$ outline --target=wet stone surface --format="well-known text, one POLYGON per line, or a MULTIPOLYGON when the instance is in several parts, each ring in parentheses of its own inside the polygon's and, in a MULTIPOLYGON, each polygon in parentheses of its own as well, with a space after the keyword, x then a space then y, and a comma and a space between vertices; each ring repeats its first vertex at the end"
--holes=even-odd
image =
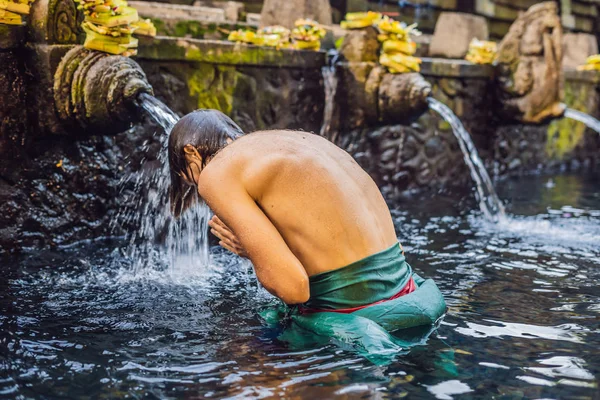
POLYGON ((120 181, 134 170, 157 167, 154 161, 158 146, 153 132, 163 133, 157 127, 139 127, 115 136, 94 136, 83 139, 77 139, 54 136, 29 143, 27 148, 15 147, 12 153, 19 156, 9 163, 3 162, 0 172, 0 239, 0 252, 8 252, 25 248, 45 248, 68 244, 81 240, 96 239, 110 234, 119 236, 123 234, 121 227, 111 230, 110 223, 120 209, 127 206, 126 202, 128 185, 121 186, 120 181))

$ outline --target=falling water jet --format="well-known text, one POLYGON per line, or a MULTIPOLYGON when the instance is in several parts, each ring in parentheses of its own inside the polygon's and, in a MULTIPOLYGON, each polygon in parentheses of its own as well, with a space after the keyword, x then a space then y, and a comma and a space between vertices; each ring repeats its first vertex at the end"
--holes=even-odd
POLYGON ((339 56, 336 52, 332 57, 329 65, 322 68, 322 73, 325 89, 325 104, 323 116, 323 121, 320 132, 320 135, 327 138, 334 143, 337 138, 338 131, 334 126, 334 131, 332 136, 332 125, 334 117, 335 105, 335 97, 337 92, 338 82, 338 78, 336 74, 336 69, 335 65, 339 56))
POLYGON ((569 108, 565 108, 564 117, 572 119, 583 123, 589 128, 595 131, 600 134, 600 121, 588 114, 584 113, 580 111, 569 108))
POLYGON ((492 182, 474 145, 469 134, 460 121, 450 108, 432 97, 428 97, 427 100, 430 109, 436 111, 441 117, 451 125, 452 130, 458 141, 465 161, 470 171, 471 176, 476 184, 477 191, 480 208, 486 217, 493 222, 497 223, 505 219, 505 215, 504 208, 499 199, 494 189, 492 182))
POLYGON ((161 267, 167 265, 170 271, 181 270, 192 270, 197 272, 206 268, 209 262, 208 237, 208 221, 211 215, 208 207, 199 201, 178 219, 173 218, 170 211, 168 196, 169 182, 168 147, 168 139, 170 131, 180 118, 164 104, 153 96, 143 93, 138 96, 138 106, 149 117, 164 129, 164 134, 159 135, 160 150, 158 157, 161 167, 151 173, 141 172, 134 177, 134 190, 133 209, 123 213, 119 217, 129 222, 138 228, 131 235, 128 253, 133 263, 133 271, 137 273, 149 267, 161 267))

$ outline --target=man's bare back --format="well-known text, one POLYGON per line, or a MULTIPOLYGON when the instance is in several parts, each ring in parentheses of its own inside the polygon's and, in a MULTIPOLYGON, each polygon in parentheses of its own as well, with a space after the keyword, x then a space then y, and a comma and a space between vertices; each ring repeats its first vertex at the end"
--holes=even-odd
POLYGON ((294 258, 308 276, 340 268, 358 260, 388 248, 398 241, 387 205, 376 185, 350 155, 325 139, 310 133, 283 131, 265 131, 246 135, 222 149, 203 170, 198 186, 199 194, 240 240, 254 264, 260 279, 260 263, 267 269, 281 269, 280 273, 286 274, 284 263, 294 258))
POLYGON ((354 343, 367 352, 387 353, 392 349, 401 349, 387 331, 435 324, 444 314, 446 307, 442 294, 431 279, 424 279, 413 272, 398 243, 389 210, 375 183, 348 154, 323 138, 310 133, 286 131, 266 131, 246 135, 230 118, 215 110, 198 110, 183 117, 174 127, 169 136, 170 202, 173 215, 177 218, 198 199, 193 188, 215 213, 209 222, 212 231, 220 240, 220 246, 250 260, 259 280, 265 289, 291 307, 278 307, 267 312, 268 319, 280 318, 288 330, 298 328, 310 335, 334 337, 346 344, 354 343))

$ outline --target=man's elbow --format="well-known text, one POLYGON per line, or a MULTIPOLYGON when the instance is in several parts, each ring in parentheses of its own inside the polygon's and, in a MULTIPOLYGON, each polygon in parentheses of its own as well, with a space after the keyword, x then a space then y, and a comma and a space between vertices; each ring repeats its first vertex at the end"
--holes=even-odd
POLYGON ((303 277, 290 284, 285 290, 277 291, 276 296, 280 298, 283 302, 289 305, 300 304, 307 302, 310 296, 309 281, 308 277, 303 277))

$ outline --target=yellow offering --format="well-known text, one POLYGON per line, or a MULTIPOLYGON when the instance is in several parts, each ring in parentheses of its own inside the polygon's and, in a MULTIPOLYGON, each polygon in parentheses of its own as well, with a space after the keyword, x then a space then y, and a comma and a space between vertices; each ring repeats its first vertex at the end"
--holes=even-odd
POLYGON ((411 41, 410 35, 418 36, 422 33, 416 29, 417 23, 409 25, 403 22, 396 21, 386 16, 384 16, 376 25, 378 29, 382 32, 381 39, 388 40, 390 39, 404 41, 411 41))
POLYGON ((388 68, 389 73, 401 73, 416 72, 420 71, 420 65, 422 61, 420 58, 402 54, 402 53, 389 54, 383 53, 380 57, 380 64, 388 68))
POLYGON ((586 59, 586 64, 577 67, 577 70, 583 71, 584 70, 593 70, 600 71, 600 54, 596 55, 592 55, 586 59))
POLYGON ((269 26, 262 28, 257 31, 257 36, 262 37, 264 46, 274 47, 279 48, 287 48, 291 46, 291 31, 285 27, 276 25, 277 26, 269 26))
POLYGON ((262 28, 255 32, 248 30, 238 30, 230 32, 227 40, 231 41, 270 47, 284 48, 320 50, 320 39, 325 36, 325 31, 317 22, 306 19, 296 20, 296 27, 291 31, 283 26, 270 26, 262 28))
POLYGON ((465 59, 470 62, 477 64, 492 64, 496 58, 497 52, 497 46, 496 42, 473 39, 470 43, 467 55, 466 55, 465 59))
POLYGON ((416 28, 417 24, 407 25, 402 22, 395 21, 386 16, 378 20, 375 26, 379 29, 378 39, 382 44, 382 53, 379 60, 380 64, 386 67, 390 73, 395 73, 420 72, 421 59, 413 56, 417 48, 416 43, 411 39, 411 35, 418 35, 422 34, 416 28))
POLYGON ((128 6, 127 1, 123 0, 76 0, 79 9, 83 10, 85 18, 82 27, 86 35, 84 46, 89 49, 126 56, 135 55, 137 52, 138 40, 131 35, 137 30, 141 28, 141 33, 147 32, 151 34, 153 27, 155 35, 156 30, 150 21, 142 21, 140 24, 137 10, 128 6))
POLYGON ((0 23, 11 25, 21 25, 22 23, 22 18, 20 14, 18 14, 2 9, 0 9, 0 23))
POLYGON ((263 44, 263 39, 254 32, 249 30, 244 30, 240 29, 235 31, 230 32, 228 39, 229 41, 246 43, 250 44, 261 45, 263 44))
POLYGON ((34 0, 0 0, 0 23, 12 25, 21 25, 23 21, 23 15, 28 15, 30 12, 30 3, 34 0))
POLYGON ((148 36, 152 37, 156 36, 157 31, 156 28, 150 19, 139 19, 138 21, 131 24, 135 29, 134 34, 138 36, 148 36))
POLYGON ((316 50, 320 50, 321 40, 325 35, 326 31, 316 21, 309 19, 300 19, 295 22, 295 27, 290 34, 293 41, 293 47, 297 49, 316 50))
POLYGON ((345 20, 340 23, 341 28, 346 29, 359 29, 374 25, 378 21, 382 18, 382 14, 375 12, 370 11, 366 12, 361 12, 349 13, 345 15, 345 20))

